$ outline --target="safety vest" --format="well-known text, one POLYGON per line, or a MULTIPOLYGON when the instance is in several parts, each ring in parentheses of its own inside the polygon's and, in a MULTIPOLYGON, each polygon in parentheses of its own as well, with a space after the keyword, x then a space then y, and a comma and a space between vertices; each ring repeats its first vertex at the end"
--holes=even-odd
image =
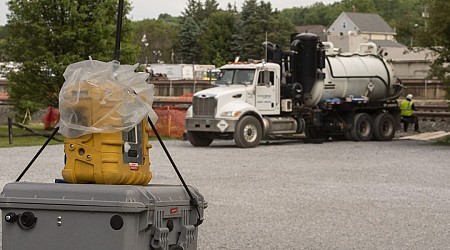
POLYGON ((407 117, 412 116, 413 112, 412 108, 413 102, 408 100, 405 100, 401 102, 400 106, 401 112, 401 116, 405 116, 407 117))

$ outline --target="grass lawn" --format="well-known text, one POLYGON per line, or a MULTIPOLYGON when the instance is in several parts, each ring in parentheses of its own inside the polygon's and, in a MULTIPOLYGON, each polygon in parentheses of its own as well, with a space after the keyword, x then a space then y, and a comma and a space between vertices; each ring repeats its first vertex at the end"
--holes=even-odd
MULTIPOLYGON (((13 144, 9 144, 8 129, 8 125, 2 125, 0 128, 0 147, 6 147, 29 146, 39 146, 44 144, 48 137, 40 136, 36 135, 30 136, 31 132, 17 127, 13 126, 13 141, 12 139, 13 144), (26 134, 28 136, 22 136, 26 134)), ((38 132, 50 134, 54 131, 52 130, 44 130, 42 124, 30 124, 28 125, 24 125, 38 132)), ((62 142, 58 142, 53 139, 49 144, 62 144, 62 142)), ((58 134, 54 137, 62 141, 64 137, 58 134)))
MULTIPOLYGON (((44 144, 48 137, 34 135, 30 136, 31 132, 17 127, 13 126, 13 144, 9 144, 8 131, 8 125, 0 125, 0 147, 11 147, 34 146, 40 146, 44 144), (26 134, 28 136, 22 136, 26 134)), ((25 126, 38 132, 50 134, 54 131, 52 130, 44 130, 42 124, 30 124, 25 126)), ((149 139, 151 143, 158 143, 156 136, 150 136, 149 139)), ((173 138, 165 136, 161 136, 163 141, 168 140, 177 140, 177 138, 173 138)), ((64 140, 64 136, 58 134, 54 137, 62 141, 64 140)), ((61 144, 64 142, 59 142, 53 140, 48 144, 52 145, 57 144, 61 144)))

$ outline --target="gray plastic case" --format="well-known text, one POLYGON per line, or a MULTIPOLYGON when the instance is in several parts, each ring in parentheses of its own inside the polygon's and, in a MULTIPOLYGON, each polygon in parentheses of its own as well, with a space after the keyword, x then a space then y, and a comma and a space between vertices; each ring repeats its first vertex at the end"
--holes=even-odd
POLYGON ((3 250, 22 249, 77 249, 131 249, 135 250, 162 249, 197 249, 197 237, 198 229, 194 225, 202 215, 207 204, 201 194, 194 187, 189 186, 190 191, 199 204, 199 212, 191 205, 189 197, 182 185, 150 185, 146 186, 46 183, 35 183, 17 182, 6 184, 0 198, 0 209, 2 209, 2 230, 3 250))

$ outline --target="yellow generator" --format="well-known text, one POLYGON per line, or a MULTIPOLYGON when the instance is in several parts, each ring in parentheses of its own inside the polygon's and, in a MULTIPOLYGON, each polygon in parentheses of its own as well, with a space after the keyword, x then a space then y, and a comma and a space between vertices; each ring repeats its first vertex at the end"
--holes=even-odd
MULTIPOLYGON (((150 129, 147 120, 143 119, 138 125, 128 131, 105 132, 85 134, 74 138, 65 138, 64 142, 65 160, 65 166, 62 172, 64 180, 70 183, 124 184, 137 185, 147 185, 153 176, 150 170, 150 162, 148 150, 152 147, 148 140, 150 129)), ((65 103, 73 103, 66 106, 66 110, 70 110, 72 123, 88 127, 110 127, 111 129, 124 127, 123 120, 124 113, 133 113, 133 110, 121 110, 121 104, 127 99, 122 88, 116 84, 107 81, 100 84, 94 84, 84 81, 75 88, 66 90, 66 100, 73 100, 65 103)))

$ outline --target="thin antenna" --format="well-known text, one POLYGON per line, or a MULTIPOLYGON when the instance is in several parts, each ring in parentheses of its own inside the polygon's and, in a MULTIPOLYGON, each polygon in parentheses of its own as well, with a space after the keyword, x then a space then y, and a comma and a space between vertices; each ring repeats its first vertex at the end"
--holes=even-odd
POLYGON ((116 42, 115 46, 114 59, 115 61, 119 61, 120 53, 120 44, 121 38, 122 24, 123 14, 124 4, 124 0, 119 0, 118 11, 117 18, 116 37, 116 42))

